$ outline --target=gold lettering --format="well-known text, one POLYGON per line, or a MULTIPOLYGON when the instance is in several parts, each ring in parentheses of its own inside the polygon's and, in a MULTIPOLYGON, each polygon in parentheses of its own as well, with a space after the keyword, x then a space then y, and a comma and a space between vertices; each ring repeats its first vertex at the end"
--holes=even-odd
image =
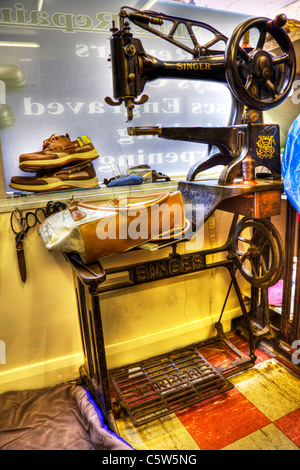
POLYGON ((194 71, 201 70, 210 70, 211 68, 211 64, 202 62, 198 63, 189 62, 187 63, 182 63, 178 62, 180 63, 176 63, 177 69, 180 70, 196 70, 194 71))
POLYGON ((157 277, 162 277, 168 274, 168 267, 166 262, 162 262, 157 264, 157 274, 156 272, 157 277))
POLYGON ((170 261, 170 273, 173 274, 180 272, 180 268, 179 261, 175 259, 170 261))
POLYGON ((155 279, 156 277, 156 266, 155 264, 151 264, 149 267, 149 279, 155 279))
POLYGON ((191 269, 190 258, 184 258, 186 259, 182 259, 182 271, 185 272, 190 271, 191 269))
POLYGON ((194 270, 202 268, 204 265, 203 260, 201 256, 202 255, 194 255, 192 259, 193 268, 194 270))
POLYGON ((149 278, 147 268, 146 266, 139 266, 136 271, 137 275, 138 282, 139 281, 144 281, 148 279, 149 278))

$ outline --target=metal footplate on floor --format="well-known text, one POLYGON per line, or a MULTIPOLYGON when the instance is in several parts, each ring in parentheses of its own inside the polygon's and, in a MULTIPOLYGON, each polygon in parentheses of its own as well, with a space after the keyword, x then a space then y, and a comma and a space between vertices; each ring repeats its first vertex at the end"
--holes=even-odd
POLYGON ((195 346, 191 346, 186 348, 145 360, 138 363, 116 369, 110 371, 111 380, 120 400, 120 405, 127 413, 135 426, 139 426, 216 395, 232 389, 233 385, 203 358, 195 346))

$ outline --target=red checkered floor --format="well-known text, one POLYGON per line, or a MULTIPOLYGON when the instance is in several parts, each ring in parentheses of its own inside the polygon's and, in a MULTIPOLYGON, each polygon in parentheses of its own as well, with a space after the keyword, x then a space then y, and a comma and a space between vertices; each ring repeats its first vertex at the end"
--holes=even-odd
MULTIPOLYGON (((135 428, 128 417, 120 418, 116 420, 119 434, 136 449, 145 450, 279 450, 298 450, 300 446, 300 375, 277 359, 261 349, 257 349, 256 353, 257 357, 256 364, 252 367, 228 379, 235 387, 226 392, 141 426, 135 428)), ((201 353, 215 368, 223 363, 228 355, 228 351, 219 349, 213 344, 201 349, 201 353)), ((230 338, 245 353, 246 344, 239 336, 230 338)))

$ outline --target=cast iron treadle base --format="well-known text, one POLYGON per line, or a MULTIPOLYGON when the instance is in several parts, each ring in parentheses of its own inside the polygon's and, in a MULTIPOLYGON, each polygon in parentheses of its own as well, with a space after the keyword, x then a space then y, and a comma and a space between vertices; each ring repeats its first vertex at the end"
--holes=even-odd
POLYGON ((134 425, 138 426, 176 411, 233 388, 232 384, 228 381, 200 355, 196 347, 191 346, 173 352, 110 371, 111 380, 120 400, 120 405, 126 410, 134 425))

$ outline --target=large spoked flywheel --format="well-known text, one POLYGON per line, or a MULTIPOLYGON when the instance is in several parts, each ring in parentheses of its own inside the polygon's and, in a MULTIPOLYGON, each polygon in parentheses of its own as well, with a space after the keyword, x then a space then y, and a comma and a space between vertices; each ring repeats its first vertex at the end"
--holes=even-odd
POLYGON ((249 283, 258 288, 266 288, 272 286, 281 278, 284 262, 284 252, 280 234, 272 223, 267 219, 243 218, 238 223, 233 237, 232 244, 233 252, 236 257, 237 266, 242 275, 249 283))
POLYGON ((288 96, 294 80, 296 65, 295 53, 292 42, 283 27, 286 21, 285 15, 279 15, 272 21, 267 18, 250 18, 241 23, 233 32, 227 43, 225 54, 225 71, 228 84, 232 92, 244 105, 257 110, 268 110, 278 105, 288 96), (274 41, 279 52, 275 54, 266 50, 266 42, 267 34, 274 41), (245 46, 244 39, 248 34, 250 43, 245 46))

